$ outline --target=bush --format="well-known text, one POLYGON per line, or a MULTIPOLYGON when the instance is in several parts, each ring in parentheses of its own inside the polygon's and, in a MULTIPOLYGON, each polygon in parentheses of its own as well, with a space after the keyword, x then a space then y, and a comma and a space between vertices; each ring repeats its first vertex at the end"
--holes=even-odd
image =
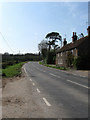
POLYGON ((2 69, 8 68, 7 67, 15 64, 17 62, 13 61, 6 61, 8 62, 3 62, 2 65, 2 69))
POLYGON ((52 51, 48 51, 47 56, 47 64, 55 64, 55 60, 56 54, 54 50, 52 51))
POLYGON ((74 57, 73 65, 75 69, 76 68, 78 70, 90 70, 90 63, 89 65, 90 59, 89 61, 90 58, 87 56, 77 56, 79 57, 74 57))
POLYGON ((6 77, 6 74, 4 73, 1 74, 3 75, 1 76, 6 77))
POLYGON ((74 56, 71 54, 73 53, 69 51, 67 54, 67 63, 68 67, 72 67, 73 66, 74 56))
POLYGON ((80 62, 80 58, 78 57, 74 57, 73 63, 73 67, 76 69, 78 69, 80 62))

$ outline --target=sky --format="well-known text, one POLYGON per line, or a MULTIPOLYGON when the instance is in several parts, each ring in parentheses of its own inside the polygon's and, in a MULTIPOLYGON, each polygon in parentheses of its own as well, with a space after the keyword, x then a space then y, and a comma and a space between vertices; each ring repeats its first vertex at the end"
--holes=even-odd
POLYGON ((0 53, 4 53, 7 52, 11 54, 17 54, 20 52, 21 54, 30 53, 38 53, 38 44, 44 39, 45 39, 46 34, 50 33, 51 32, 58 32, 64 39, 65 35, 68 42, 68 43, 72 41, 72 36, 73 32, 77 32, 77 36, 78 35, 81 33, 84 33, 82 34, 87 35, 87 31, 88 23, 87 25, 88 19, 88 2, 4 2, 0 3, 0 34, 0 53))

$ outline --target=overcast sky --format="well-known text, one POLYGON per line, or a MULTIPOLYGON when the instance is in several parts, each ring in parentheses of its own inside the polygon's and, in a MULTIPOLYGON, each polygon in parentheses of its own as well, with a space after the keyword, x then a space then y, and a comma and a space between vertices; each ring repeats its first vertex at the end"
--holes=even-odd
POLYGON ((89 26, 85 23, 88 22, 88 2, 16 2, 18 3, 14 2, 11 3, 9 2, 5 3, 1 3, 0 6, 0 31, 3 35, 5 39, 6 40, 3 39, 1 35, 0 36, 0 53, 8 52, 11 53, 15 53, 13 54, 19 53, 19 50, 22 53, 37 53, 38 51, 38 44, 44 39, 46 34, 50 32, 59 32, 63 39, 64 38, 66 34, 66 37, 68 42, 71 42, 72 32, 77 32, 77 35, 81 33, 82 33, 85 35, 87 35, 87 26, 89 26), (1 21, 1 17, 2 19, 2 24, 1 21))

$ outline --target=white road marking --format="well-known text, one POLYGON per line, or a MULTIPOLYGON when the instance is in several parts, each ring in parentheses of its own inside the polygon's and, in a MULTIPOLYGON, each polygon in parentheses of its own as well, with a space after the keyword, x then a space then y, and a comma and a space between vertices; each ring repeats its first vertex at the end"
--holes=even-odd
POLYGON ((25 73, 27 73, 25 67, 24 69, 25 73))
POLYGON ((35 86, 35 83, 33 83, 33 86, 35 86))
POLYGON ((42 70, 40 71, 47 72, 43 70, 42 70))
POLYGON ((32 81, 32 79, 29 80, 32 81))
POLYGON ((78 74, 74 74, 72 75, 76 75, 78 74))
POLYGON ((79 77, 87 77, 85 76, 79 75, 81 76, 79 77))
POLYGON ((56 76, 58 78, 62 78, 60 76, 56 76))
POLYGON ((67 81, 75 84, 81 86, 85 88, 90 89, 88 86, 83 85, 76 82, 70 81, 72 80, 67 80, 67 81))
POLYGON ((43 98, 43 99, 47 106, 51 106, 51 104, 45 99, 47 98, 43 98))
POLYGON ((37 87, 37 92, 40 93, 40 91, 37 87))
POLYGON ((62 78, 61 77, 51 73, 48 73, 51 75, 58 78, 62 78))
POLYGON ((56 77, 57 76, 51 73, 48 73, 51 75, 56 77))

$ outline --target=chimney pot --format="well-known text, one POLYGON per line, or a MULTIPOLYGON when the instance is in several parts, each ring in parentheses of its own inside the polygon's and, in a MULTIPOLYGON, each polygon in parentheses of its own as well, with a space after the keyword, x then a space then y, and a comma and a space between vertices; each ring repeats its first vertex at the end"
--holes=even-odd
POLYGON ((73 32, 72 40, 73 44, 77 39, 77 37, 76 32, 73 32))
POLYGON ((64 47, 67 43, 66 38, 64 38, 63 45, 64 47))

